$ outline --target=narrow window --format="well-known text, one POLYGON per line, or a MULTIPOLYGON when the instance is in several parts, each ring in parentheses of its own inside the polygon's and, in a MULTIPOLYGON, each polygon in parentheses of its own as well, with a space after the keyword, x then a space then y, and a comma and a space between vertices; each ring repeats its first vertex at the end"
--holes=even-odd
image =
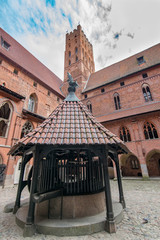
POLYGON ((36 87, 37 87, 37 82, 33 82, 33 86, 36 87))
POLYGON ((124 86, 126 84, 124 82, 120 82, 120 86, 124 86))
POLYGON ((118 93, 115 93, 114 96, 114 100, 115 108, 116 110, 121 109, 120 98, 118 93))
POLYGON ((87 94, 85 94, 84 97, 87 98, 87 94))
POLYGON ((138 57, 137 60, 138 65, 139 65, 145 62, 144 57, 142 56, 140 57, 138 57))
POLYGON ((78 56, 76 56, 76 63, 78 60, 78 56))
POLYGON ((88 102, 87 103, 87 107, 92 114, 92 105, 90 101, 88 102))
POLYGON ((125 142, 130 142, 131 140, 130 132, 129 131, 127 127, 121 127, 120 130, 120 134, 119 132, 120 138, 121 140, 125 142))
POLYGON ((105 89, 103 87, 101 90, 101 93, 105 92, 105 89))
POLYGON ((158 138, 158 134, 156 129, 154 125, 152 123, 148 122, 147 121, 144 125, 144 133, 145 139, 151 139, 158 138))
POLYGON ((31 112, 36 112, 37 104, 37 98, 35 94, 31 94, 29 98, 28 106, 28 110, 31 112))
POLYGON ((71 57, 71 51, 69 51, 69 57, 71 57))
POLYGON ((146 102, 151 101, 153 101, 150 89, 148 85, 147 84, 143 84, 142 86, 142 90, 144 98, 146 102))
POLYGON ((14 69, 13 73, 17 75, 18 75, 18 70, 16 69, 14 69))
POLYGON ((71 60, 69 60, 69 65, 71 65, 71 60))
POLYGON ((48 96, 50 96, 50 91, 48 91, 48 96))
POLYGON ((60 99, 58 96, 57 99, 58 103, 60 99))
POLYGON ((10 46, 9 42, 8 44, 1 36, 1 46, 5 48, 7 50, 9 50, 10 46))
POLYGON ((32 132, 33 126, 28 120, 23 126, 21 132, 21 138, 25 137, 31 130, 32 132))
POLYGON ((131 166, 131 168, 134 169, 139 169, 139 163, 137 159, 132 159, 130 160, 131 166))
POLYGON ((78 51, 78 47, 75 48, 75 52, 77 55, 78 51))
POLYGON ((143 73, 142 76, 143 78, 147 78, 148 76, 148 74, 147 73, 143 73))

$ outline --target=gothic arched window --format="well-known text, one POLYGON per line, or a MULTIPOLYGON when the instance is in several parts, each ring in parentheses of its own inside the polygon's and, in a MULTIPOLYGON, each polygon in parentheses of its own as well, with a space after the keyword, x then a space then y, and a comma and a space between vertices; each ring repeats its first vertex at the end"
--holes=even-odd
POLYGON ((147 84, 143 84, 142 86, 142 90, 144 98, 146 102, 151 101, 153 101, 150 89, 148 85, 147 84))
POLYGON ((145 139, 151 139, 158 138, 158 134, 156 129, 154 125, 152 123, 148 122, 147 121, 144 125, 144 133, 145 139))
POLYGON ((121 109, 120 98, 118 93, 116 93, 114 94, 114 98, 115 108, 116 110, 121 109))
POLYGON ((1 105, 0 110, 0 136, 5 137, 6 137, 7 131, 9 127, 11 116, 12 108, 8 102, 5 102, 1 105))
POLYGON ((36 112, 37 106, 37 98, 36 94, 31 94, 29 98, 28 106, 28 110, 31 112, 36 112))
POLYGON ((131 140, 130 132, 129 131, 127 127, 121 127, 120 130, 120 139, 125 142, 130 142, 131 140))
POLYGON ((21 138, 25 137, 33 128, 33 125, 28 121, 23 125, 21 133, 21 138))
POLYGON ((87 102, 87 107, 92 114, 92 105, 90 101, 87 102))

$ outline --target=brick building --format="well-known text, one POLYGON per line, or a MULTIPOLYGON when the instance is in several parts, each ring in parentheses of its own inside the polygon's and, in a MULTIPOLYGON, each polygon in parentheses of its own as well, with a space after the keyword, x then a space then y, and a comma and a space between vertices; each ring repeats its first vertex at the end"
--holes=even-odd
MULTIPOLYGON (((87 106, 96 118, 100 122, 107 128, 121 138, 125 142, 131 153, 127 155, 122 155, 120 158, 122 174, 124 176, 141 176, 145 177, 152 176, 160 176, 160 127, 160 69, 160 43, 146 50, 114 64, 94 73, 94 63, 92 46, 87 39, 79 25, 74 31, 66 35, 65 63, 64 76, 65 83, 67 79, 66 74, 67 70, 73 75, 74 79, 78 81, 80 88, 78 96, 87 106)), ((110 160, 110 168, 114 164, 110 160)))
MULTIPOLYGON (((6 182, 11 180, 17 183, 19 175, 21 160, 15 157, 8 156, 7 154, 11 146, 15 144, 17 140, 34 128, 46 118, 64 98, 60 90, 60 86, 62 85, 62 81, 52 72, 40 62, 30 53, 2 29, 0 27, 0 166, 7 166, 6 171, 6 182)), ((29 169, 26 169, 26 176, 29 169)), ((3 180, 1 176, 1 184, 3 180)))
MULTIPOLYGON (((0 164, 7 164, 7 180, 14 179, 15 184, 18 180, 21 159, 13 158, 7 155, 10 147, 14 145, 17 140, 45 119, 64 98, 63 94, 66 96, 68 86, 67 81, 67 72, 70 72, 79 85, 76 93, 81 100, 86 104, 88 108, 104 126, 123 140, 132 153, 120 157, 121 168, 123 176, 160 176, 160 130, 159 126, 160 122, 160 83, 160 44, 154 46, 146 50, 103 69, 99 71, 95 72, 93 52, 92 44, 89 42, 80 25, 71 33, 66 34, 65 56, 64 67, 64 83, 10 36, 0 28, 0 115, 0 164)), ((109 166, 113 173, 114 164, 111 159, 109 166)), ((30 166, 26 170, 26 176, 30 166)))

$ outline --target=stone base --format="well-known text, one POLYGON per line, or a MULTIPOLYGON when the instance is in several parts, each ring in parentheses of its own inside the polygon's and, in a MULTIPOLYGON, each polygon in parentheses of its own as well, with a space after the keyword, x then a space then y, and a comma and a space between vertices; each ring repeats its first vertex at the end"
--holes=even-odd
MULTIPOLYGON (((37 232, 40 233, 47 235, 66 236, 71 236, 86 235, 106 230, 106 213, 105 211, 101 213, 90 217, 86 217, 71 219, 50 219, 39 217, 38 216, 35 220, 35 227, 37 232)), ((25 226, 26 222, 26 218, 28 210, 28 206, 23 206, 17 211, 16 216, 16 224, 22 228, 23 228, 25 227, 24 233, 27 230, 25 226)), ((115 223, 118 223, 122 221, 123 217, 123 209, 121 204, 119 203, 113 203, 113 208, 115 219, 115 223)))

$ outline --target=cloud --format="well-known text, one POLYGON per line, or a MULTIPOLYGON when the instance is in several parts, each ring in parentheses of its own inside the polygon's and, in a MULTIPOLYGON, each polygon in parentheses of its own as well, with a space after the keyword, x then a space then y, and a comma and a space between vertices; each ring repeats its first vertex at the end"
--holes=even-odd
POLYGON ((60 0, 28 0, 24 1, 20 0, 1 0, 0 15, 0 26, 5 30, 33 54, 63 80, 64 62, 65 35, 67 30, 69 32, 76 28, 79 22, 88 39, 92 43, 94 52, 96 66, 96 70, 120 60, 134 53, 157 43, 160 38, 160 34, 155 27, 155 22, 159 22, 160 18, 158 10, 160 6, 160 2, 156 0, 151 1, 147 0, 135 1, 121 0, 72 0, 68 1, 60 0), (145 5, 145 12, 144 9, 144 3, 145 5))

